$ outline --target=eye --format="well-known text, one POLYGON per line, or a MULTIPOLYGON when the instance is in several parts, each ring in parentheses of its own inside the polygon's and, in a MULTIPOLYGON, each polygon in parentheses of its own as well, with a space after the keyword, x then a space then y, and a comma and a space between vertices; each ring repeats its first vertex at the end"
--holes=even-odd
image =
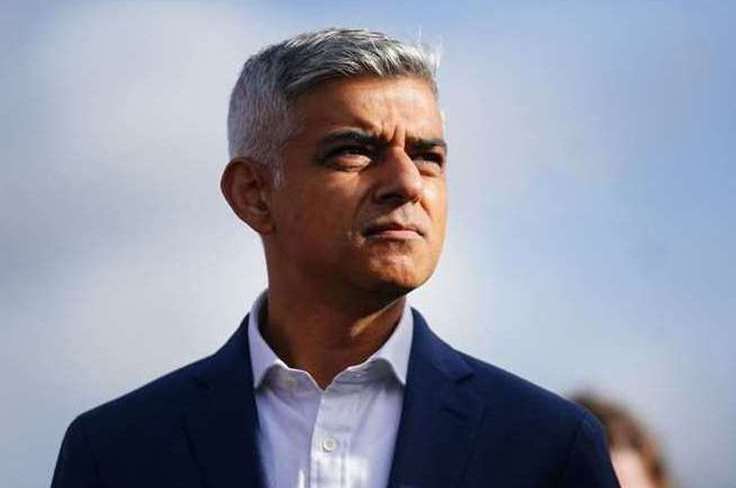
POLYGON ((370 164, 374 157, 374 149, 369 146, 357 145, 352 144, 340 146, 330 149, 322 159, 326 165, 336 167, 339 169, 359 169, 370 164))
POLYGON ((412 156, 412 158, 419 167, 423 170, 431 172, 433 174, 438 174, 443 172, 445 164, 445 157, 443 153, 432 151, 425 152, 422 152, 412 156))

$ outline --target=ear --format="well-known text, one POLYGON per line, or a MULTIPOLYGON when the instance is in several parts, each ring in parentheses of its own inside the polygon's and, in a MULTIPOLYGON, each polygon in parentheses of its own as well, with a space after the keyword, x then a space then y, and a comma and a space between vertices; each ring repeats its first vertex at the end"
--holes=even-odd
POLYGON ((272 181, 270 168, 251 160, 243 158, 235 158, 226 166, 221 179, 221 190, 225 198, 236 215, 258 233, 264 235, 272 233, 274 229, 274 225, 270 209, 270 196, 272 188, 272 181))

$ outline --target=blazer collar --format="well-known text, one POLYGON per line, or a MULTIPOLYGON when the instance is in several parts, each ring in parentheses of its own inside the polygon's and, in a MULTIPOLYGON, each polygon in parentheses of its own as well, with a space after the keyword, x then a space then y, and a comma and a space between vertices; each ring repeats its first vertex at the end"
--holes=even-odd
POLYGON ((429 328, 425 319, 414 309, 414 333, 407 381, 401 418, 389 483, 392 488, 459 486, 467 461, 470 457, 483 413, 482 403, 470 386, 473 372, 461 355, 437 337, 429 328))
MULTIPOLYGON (((419 313, 412 308, 414 326, 402 412, 389 481, 390 487, 445 487, 459 484, 467 461, 470 455, 483 413, 482 403, 469 386, 473 371, 458 353, 436 336, 419 313)), ((194 378, 200 393, 190 407, 186 419, 186 429, 195 459, 201 470, 206 486, 214 488, 237 486, 263 486, 256 436, 258 418, 253 390, 253 375, 249 353, 247 327, 249 319, 246 315, 237 331, 217 353, 203 362, 194 378)))
POLYGON ((193 453, 207 487, 222 488, 238 486, 262 486, 262 476, 257 447, 256 431, 258 419, 252 387, 252 373, 246 329, 248 321, 247 315, 237 331, 217 353, 204 361, 194 379, 201 393, 193 403, 186 416, 186 429, 193 453))

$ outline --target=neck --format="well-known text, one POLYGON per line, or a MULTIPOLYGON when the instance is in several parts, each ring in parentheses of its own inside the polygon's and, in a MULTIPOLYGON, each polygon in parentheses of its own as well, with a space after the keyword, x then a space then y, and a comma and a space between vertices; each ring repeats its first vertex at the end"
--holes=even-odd
POLYGON ((405 304, 405 296, 385 302, 378 300, 339 300, 314 293, 301 294, 287 293, 270 285, 268 292, 268 305, 259 321, 262 325, 261 332, 264 338, 278 356, 291 367, 308 371, 322 389, 326 388, 337 374, 349 366, 361 363, 379 349, 392 333, 400 318, 405 304))

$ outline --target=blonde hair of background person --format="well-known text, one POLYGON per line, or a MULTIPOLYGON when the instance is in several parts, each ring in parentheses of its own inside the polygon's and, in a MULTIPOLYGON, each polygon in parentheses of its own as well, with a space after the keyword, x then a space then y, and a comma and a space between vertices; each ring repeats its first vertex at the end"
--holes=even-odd
POLYGON ((623 488, 672 488, 668 472, 660 446, 653 436, 629 410, 618 404, 590 393, 583 393, 572 396, 573 400, 587 409, 596 416, 605 428, 612 460, 616 473, 623 488))

